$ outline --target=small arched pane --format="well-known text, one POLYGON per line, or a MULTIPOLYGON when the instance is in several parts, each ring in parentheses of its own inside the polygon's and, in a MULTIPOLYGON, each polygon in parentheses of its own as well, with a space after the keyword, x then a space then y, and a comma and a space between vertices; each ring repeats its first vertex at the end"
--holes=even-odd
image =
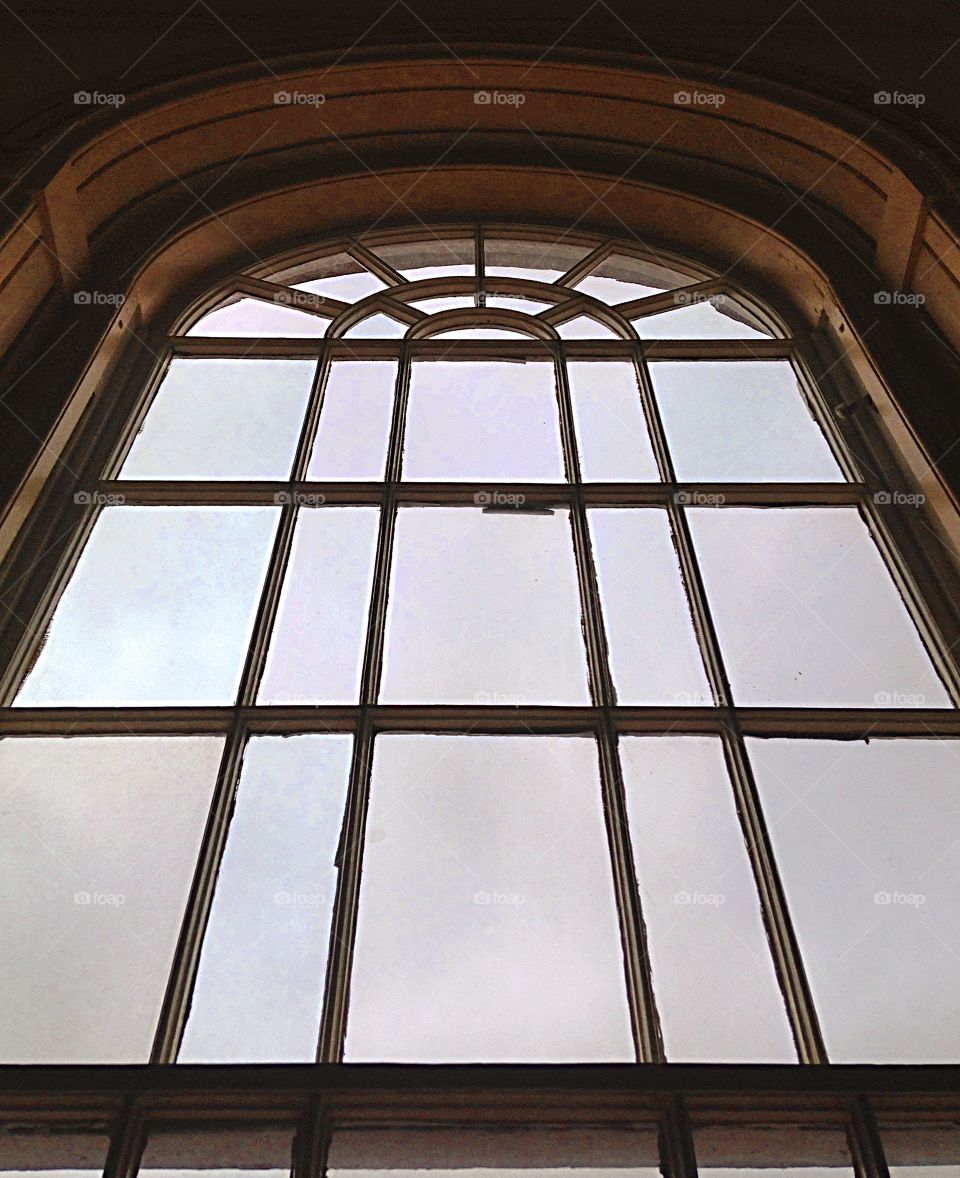
POLYGON ((461 327, 438 333, 431 338, 440 339, 464 339, 468 338, 494 340, 498 339, 503 340, 510 339, 514 340, 519 336, 525 336, 533 333, 526 333, 519 329, 484 327, 461 327))
POLYGON ((407 326, 387 315, 382 313, 376 313, 351 327, 344 335, 349 338, 399 338, 406 334, 407 326))
POLYGON ((621 338, 612 330, 597 320, 585 315, 580 315, 557 325, 558 334, 565 339, 590 339, 621 338))

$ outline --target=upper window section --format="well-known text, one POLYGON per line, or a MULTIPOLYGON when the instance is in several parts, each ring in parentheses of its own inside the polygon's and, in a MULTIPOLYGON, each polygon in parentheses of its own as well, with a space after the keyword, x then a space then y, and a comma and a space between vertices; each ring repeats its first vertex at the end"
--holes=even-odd
POLYGON ((766 339, 784 334, 775 323, 720 278, 638 248, 635 254, 601 241, 540 238, 493 230, 451 235, 425 231, 419 240, 353 243, 320 257, 287 259, 278 269, 262 267, 224 283, 219 303, 208 296, 200 310, 188 315, 182 329, 191 337, 280 339, 353 338, 536 339, 766 339))

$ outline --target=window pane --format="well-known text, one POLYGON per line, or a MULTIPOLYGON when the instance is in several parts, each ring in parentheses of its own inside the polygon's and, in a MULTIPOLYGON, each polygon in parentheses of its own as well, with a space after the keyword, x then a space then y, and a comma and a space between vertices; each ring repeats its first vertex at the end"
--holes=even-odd
POLYGON ((407 325, 383 313, 375 313, 352 327, 344 335, 349 338, 401 338, 406 334, 407 325))
POLYGON ((666 513, 657 509, 599 509, 588 512, 612 672, 620 703, 639 704, 711 704, 712 698, 703 668, 666 513))
POLYGON ((405 1178, 428 1172, 436 1176, 489 1174, 498 1178, 557 1178, 578 1172, 592 1178, 660 1178, 656 1129, 532 1128, 512 1126, 508 1129, 486 1128, 431 1128, 416 1130, 369 1128, 334 1131, 327 1165, 330 1178, 353 1178, 380 1173, 405 1178))
POLYGON ((357 703, 378 529, 379 509, 374 507, 327 507, 300 511, 269 651, 258 695, 260 703, 357 703))
POLYGON ((323 337, 329 324, 327 319, 282 305, 271 303, 255 298, 241 298, 235 303, 215 309, 203 316, 187 332, 187 336, 268 338, 275 337, 323 337))
POLYGON ((713 1178, 822 1178, 853 1178, 854 1170, 847 1145, 845 1132, 840 1126, 772 1124, 768 1122, 754 1127, 725 1125, 705 1126, 696 1129, 694 1136, 698 1168, 713 1178))
POLYGON ((512 295, 498 295, 487 292, 485 303, 486 307, 520 311, 532 315, 536 315, 550 307, 551 303, 537 301, 512 295))
POLYGON ((381 701, 386 702, 507 702, 580 703, 588 700, 585 658, 568 512, 560 511, 550 515, 511 515, 466 508, 410 508, 399 510, 390 592, 381 701))
POLYGON ((56 610, 38 658, 16 698, 16 705, 200 704, 233 702, 243 664, 279 512, 279 508, 109 507, 103 510, 56 610))
POLYGON ((437 339, 488 339, 515 340, 519 338, 528 338, 528 333, 519 329, 491 327, 460 327, 436 333, 432 338, 437 339))
POLYGON ((781 481, 841 481, 843 476, 821 430, 808 409, 789 361, 653 362, 649 368, 677 478, 681 481, 748 482, 781 481))
POLYGON ((750 748, 770 834, 830 1056, 834 1062, 909 1063, 960 1062, 960 1030, 956 1017, 960 996, 956 948, 960 941, 960 912, 955 901, 960 883, 960 783, 960 742, 929 740, 875 740, 868 743, 806 740, 750 740, 750 748))
POLYGON ((316 1057, 332 908, 337 881, 334 861, 342 823, 352 743, 348 735, 311 735, 252 737, 245 751, 242 772, 199 965, 199 970, 179 1062, 313 1062, 316 1057))
POLYGON ((593 274, 575 284, 574 289, 612 305, 648 297, 660 293, 662 288, 648 286, 601 276, 597 274, 593 274))
POLYGON ((594 741, 575 738, 393 735, 376 738, 345 1057, 349 1061, 463 1062, 632 1060, 634 1055, 626 1003, 623 966, 594 741))
POLYGON ((624 737, 620 742, 632 845, 652 965, 653 980, 668 1060, 681 1062, 796 1062, 796 1052, 762 922, 759 900, 719 739, 708 737, 624 737))
MULTIPOLYGON (((770 338, 770 332, 752 327, 739 318, 740 313, 732 302, 719 295, 716 300, 716 305, 706 300, 686 305, 682 305, 675 309, 634 319, 633 325, 640 338, 689 339, 759 339, 770 338)), ((679 303, 688 297, 680 290, 676 296, 679 303)))
POLYGON ((894 584, 858 512, 854 508, 794 509, 702 508, 687 511, 735 699, 741 704, 949 707, 949 701, 894 584))
POLYGON ((0 1059, 4 1063, 144 1062, 148 1059, 217 774, 223 743, 220 737, 128 737, 8 738, 0 741, 0 878, 4 895, 17 899, 4 905, 0 935, 4 947, 0 973, 0 1059))
POLYGON ((395 361, 333 361, 324 393, 317 437, 307 471, 308 480, 363 480, 380 481, 384 479, 397 366, 395 361))
POLYGON ((617 362, 573 362, 568 364, 570 390, 581 463, 583 481, 659 481, 659 476, 642 408, 636 374, 632 364, 617 362))
POLYGON ((534 240, 528 241, 494 237, 485 239, 485 275, 511 276, 552 283, 589 253, 590 247, 549 240, 534 240))
POLYGON ((291 1172, 292 1134, 288 1128, 259 1127, 243 1129, 225 1128, 207 1128, 185 1125, 177 1128, 165 1126, 151 1129, 138 1174, 140 1178, 237 1178, 246 1173, 263 1178, 288 1178, 291 1172))
POLYGON ((468 295, 460 295, 456 296, 441 296, 414 300, 409 304, 429 314, 433 314, 452 309, 474 308, 476 304, 473 297, 468 295))
POLYGON ((313 361, 254 359, 173 359, 119 475, 126 479, 285 479, 289 477, 316 366, 313 361))
POLYGON ((397 270, 409 281, 420 281, 432 278, 473 275, 475 248, 472 238, 448 239, 432 235, 422 241, 408 243, 381 245, 374 247, 374 251, 379 257, 397 270))
POLYGON ((956 1117, 948 1114, 941 1119, 919 1120, 913 1124, 892 1122, 881 1125, 883 1147, 891 1178, 960 1178, 960 1124, 956 1117))
POLYGON ((620 338, 615 332, 597 320, 584 315, 580 315, 557 325, 557 330, 561 338, 568 339, 620 338))
POLYGON ((549 363, 463 362, 414 362, 407 417, 403 475, 405 479, 465 480, 562 481, 564 476, 553 365, 549 363))
POLYGON ((295 275, 282 276, 274 280, 280 282, 289 281, 290 277, 312 272, 317 276, 308 280, 296 282, 294 288, 345 302, 354 302, 386 288, 386 284, 345 253, 316 262, 309 269, 299 266, 295 275))
POLYGON ((45 1123, 25 1124, 19 1120, 10 1126, 0 1125, 0 1177, 5 1178, 88 1178, 99 1178, 105 1165, 109 1142, 105 1129, 81 1129, 71 1125, 45 1123))

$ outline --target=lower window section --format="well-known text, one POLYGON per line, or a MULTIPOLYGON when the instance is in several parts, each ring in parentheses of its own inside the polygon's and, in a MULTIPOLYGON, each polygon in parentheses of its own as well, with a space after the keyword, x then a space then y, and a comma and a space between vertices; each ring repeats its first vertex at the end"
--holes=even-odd
POLYGON ((853 1178, 854 1172, 844 1128, 838 1125, 792 1124, 766 1122, 751 1126, 740 1124, 703 1125, 694 1129, 694 1136, 698 1169, 710 1178, 789 1178, 853 1178))
POLYGON ((347 1061, 494 1062, 628 1061, 635 1059, 626 999, 624 969, 602 806, 596 744, 585 737, 379 736, 375 747, 345 1056, 347 1061))

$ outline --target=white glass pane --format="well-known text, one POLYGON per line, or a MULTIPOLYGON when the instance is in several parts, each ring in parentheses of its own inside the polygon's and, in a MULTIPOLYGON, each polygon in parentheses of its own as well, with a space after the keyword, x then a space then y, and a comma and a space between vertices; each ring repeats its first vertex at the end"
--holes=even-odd
POLYGON ((634 1056, 626 1001, 623 963, 601 799, 596 745, 586 738, 391 735, 376 738, 345 1054, 347 1061, 476 1062, 630 1061, 634 1056))
POLYGON ((592 275, 575 284, 574 289, 612 305, 647 297, 660 293, 662 288, 621 281, 613 278, 592 275))
POLYGON ((358 697, 380 510, 375 507, 325 507, 300 511, 258 698, 261 703, 357 703, 358 697))
POLYGON ((430 361, 413 364, 406 428, 403 473, 405 479, 458 480, 563 481, 564 477, 553 364, 531 363, 430 361))
POLYGON ((565 271, 546 267, 501 265, 493 264, 486 267, 485 273, 486 277, 497 276, 511 277, 551 284, 561 277, 565 271))
POLYGON ((430 314, 454 309, 474 308, 476 304, 473 297, 468 295, 443 296, 414 300, 409 304, 430 314))
POLYGON ((458 1128, 431 1127, 417 1130, 373 1128, 335 1130, 328 1159, 329 1178, 366 1178, 374 1173, 406 1178, 428 1173, 437 1178, 462 1174, 466 1178, 487 1174, 494 1178, 558 1178, 579 1173, 586 1178, 660 1178, 656 1129, 538 1128, 512 1126, 508 1128, 458 1128))
POLYGON ((570 390, 581 463, 583 481, 659 481, 659 475, 642 408, 635 369, 629 362, 568 362, 570 390))
POLYGON ((16 698, 15 705, 207 704, 233 702, 244 661, 280 508, 254 507, 110 507, 103 509, 54 614, 43 647, 16 698))
POLYGON ((149 1056, 222 753, 221 737, 125 737, 9 738, 0 741, 0 876, 4 896, 17 899, 4 905, 0 919, 3 953, 0 962, 0 1062, 17 1064, 146 1062, 149 1056))
MULTIPOLYGON (((771 333, 757 329, 722 311, 725 304, 732 310, 734 305, 718 300, 716 307, 707 301, 697 302, 652 315, 635 318, 632 324, 641 338, 688 339, 712 338, 717 339, 769 339, 771 333)), ((677 298, 679 303, 685 296, 678 291, 677 298)))
POLYGON ((350 338, 399 338, 404 336, 408 328, 406 324, 402 323, 383 313, 376 313, 350 328, 344 335, 350 338))
POLYGON ((253 1178, 287 1178, 291 1174, 292 1136, 290 1129, 283 1127, 260 1126, 242 1129, 223 1127, 169 1128, 164 1126, 151 1128, 138 1173, 139 1178, 240 1178, 248 1173, 253 1178))
POLYGON ((485 304, 488 308, 496 308, 519 311, 531 315, 535 315, 545 310, 553 304, 509 295, 498 295, 487 293, 485 304))
POLYGON ((903 1124, 894 1122, 880 1125, 883 1147, 891 1178, 960 1178, 960 1118, 945 1111, 935 1120, 918 1118, 912 1125, 908 1113, 903 1124))
POLYGON ((598 509, 588 512, 611 665, 619 702, 625 704, 711 704, 712 698, 695 638, 692 620, 665 511, 657 509, 598 509))
POLYGON ((651 362, 650 373, 677 479, 692 482, 841 481, 844 477, 804 400, 791 363, 781 360, 748 362, 651 362))
POLYGON ((855 742, 800 740, 750 740, 749 745, 773 847, 830 1058, 835 1062, 904 1063, 960 1063, 960 980, 956 951, 960 941, 960 912, 956 901, 960 878, 960 741, 890 739, 855 742))
POLYGON ((694 1135, 698 1168, 711 1178, 853 1178, 854 1170, 847 1145, 845 1129, 839 1126, 798 1123, 794 1125, 767 1122, 756 1126, 716 1125, 696 1128, 694 1135))
POLYGON ((857 511, 852 508, 802 508, 788 509, 700 508, 687 511, 701 569, 735 698, 739 704, 825 706, 951 706, 949 701, 890 575, 857 511))
POLYGON ((440 339, 464 339, 462 338, 512 340, 527 337, 527 333, 519 329, 484 327, 462 327, 437 333, 431 338, 440 339))
POLYGON ((667 1058, 676 1062, 796 1062, 796 1052, 763 926, 759 900, 719 740, 712 737, 624 737, 620 745, 634 859, 652 966, 653 981, 667 1058))
POLYGON ((288 307, 279 303, 273 304, 256 298, 241 298, 236 303, 216 309, 206 314, 189 329, 187 336, 268 338, 275 337, 323 337, 330 322, 321 317, 288 307))
POLYGON ((306 360, 173 358, 119 475, 124 479, 285 479, 289 477, 316 365, 306 360))
POLYGON ((308 480, 361 480, 380 481, 384 479, 397 366, 396 361, 333 361, 324 393, 318 431, 307 472, 308 480))
POLYGON ((429 234, 419 241, 410 243, 379 245, 373 247, 375 253, 410 281, 420 281, 435 278, 457 276, 473 276, 475 248, 472 238, 450 239, 429 234))
POLYGON ((235 805, 202 949, 197 979, 179 1058, 180 1062, 313 1062, 316 1058, 332 908, 338 876, 334 861, 342 824, 352 744, 348 735, 253 736, 246 747, 235 805))
POLYGON ((595 319, 584 315, 580 315, 557 325, 557 331, 561 338, 567 339, 621 338, 609 328, 595 319))
POLYGON ((296 284, 294 288, 322 296, 326 296, 344 302, 355 302, 372 294, 386 289, 386 284, 373 274, 363 271, 316 279, 296 284))
POLYGON ((409 508, 399 510, 389 600, 381 700, 385 702, 473 702, 582 703, 588 700, 585 658, 568 512, 559 511, 550 515, 489 514, 475 508, 409 508))

